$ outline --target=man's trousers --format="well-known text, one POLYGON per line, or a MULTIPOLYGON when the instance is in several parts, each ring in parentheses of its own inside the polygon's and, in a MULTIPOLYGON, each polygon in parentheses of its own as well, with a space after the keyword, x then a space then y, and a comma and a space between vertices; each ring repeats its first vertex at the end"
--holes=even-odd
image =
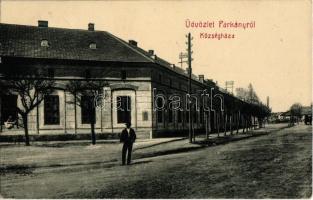
POLYGON ((131 158, 133 143, 127 143, 127 142, 123 144, 122 153, 122 164, 125 165, 126 157, 126 152, 127 154, 127 164, 130 164, 131 162, 131 158))

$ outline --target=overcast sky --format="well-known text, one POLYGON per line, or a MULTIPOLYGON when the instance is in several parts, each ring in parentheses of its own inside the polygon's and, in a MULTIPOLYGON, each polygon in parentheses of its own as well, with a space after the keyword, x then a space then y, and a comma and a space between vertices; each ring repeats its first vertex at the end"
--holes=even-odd
POLYGON ((178 65, 178 54, 186 49, 185 36, 189 31, 193 36, 193 73, 198 74, 204 74, 206 78, 213 79, 223 88, 226 80, 234 80, 235 87, 247 87, 251 82, 262 101, 266 103, 266 96, 270 96, 270 105, 274 111, 286 111, 292 103, 299 102, 305 105, 309 105, 312 97, 311 42, 311 1, 307 0, 297 1, 272 1, 268 0, 260 1, 232 1, 228 0, 222 1, 172 1, 168 2, 162 1, 75 1, 15 1, 1 0, 1 23, 37 25, 37 20, 48 20, 51 27, 57 27, 87 29, 87 23, 93 22, 97 30, 107 31, 125 40, 133 39, 137 41, 139 46, 145 49, 154 49, 158 56, 178 65), (228 21, 246 22, 255 21, 255 29, 221 29, 217 27, 219 20, 228 21), (187 28, 184 23, 188 19, 194 21, 215 21, 215 28, 187 28), (235 34, 235 39, 200 39, 200 33, 216 33, 235 34))

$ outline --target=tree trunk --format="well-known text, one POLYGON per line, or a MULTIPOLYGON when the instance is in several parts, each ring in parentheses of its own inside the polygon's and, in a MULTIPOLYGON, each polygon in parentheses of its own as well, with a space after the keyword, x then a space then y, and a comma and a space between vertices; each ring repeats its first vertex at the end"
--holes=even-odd
POLYGON ((209 134, 210 134, 212 130, 211 123, 211 112, 209 109, 208 114, 208 130, 209 134))
POLYGON ((93 121, 91 124, 91 136, 92 144, 95 145, 96 143, 95 127, 95 123, 93 121))
POLYGON ((206 139, 208 139, 208 117, 206 111, 204 113, 205 127, 206 139))
POLYGON ((26 146, 30 146, 29 138, 28 129, 28 116, 29 115, 26 114, 22 115, 22 116, 24 128, 25 138, 25 144, 26 146))
POLYGON ((217 130, 218 136, 219 138, 220 129, 219 131, 220 125, 220 113, 218 113, 217 116, 217 121, 216 119, 217 123, 217 130))
POLYGON ((96 122, 95 117, 95 110, 93 110, 88 114, 90 114, 91 124, 91 136, 92 144, 95 145, 96 143, 95 127, 95 120, 96 122))
POLYGON ((233 118, 232 120, 233 114, 230 114, 229 118, 230 130, 230 134, 233 135, 233 118))
POLYGON ((236 116, 236 134, 238 134, 239 130, 240 117, 240 113, 238 112, 236 116))
POLYGON ((245 133, 246 123, 245 115, 244 117, 243 115, 242 122, 242 133, 245 133))
POLYGON ((224 125, 224 136, 226 136, 227 130, 227 115, 226 113, 224 117, 223 115, 224 125))

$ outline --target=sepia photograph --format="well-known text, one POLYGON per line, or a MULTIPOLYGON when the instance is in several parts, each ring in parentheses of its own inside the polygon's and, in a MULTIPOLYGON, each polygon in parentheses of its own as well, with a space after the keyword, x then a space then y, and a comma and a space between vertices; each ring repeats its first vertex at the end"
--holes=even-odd
POLYGON ((169 0, 0 0, 0 198, 9 199, 308 199, 312 198, 312 5, 310 0, 287 1, 271 0, 219 0, 169 0))

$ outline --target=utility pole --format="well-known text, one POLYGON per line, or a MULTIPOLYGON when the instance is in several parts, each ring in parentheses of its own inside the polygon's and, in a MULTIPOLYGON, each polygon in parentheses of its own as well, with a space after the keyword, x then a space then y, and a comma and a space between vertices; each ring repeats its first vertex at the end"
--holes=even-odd
MULTIPOLYGON (((188 83, 188 92, 190 96, 191 94, 191 87, 192 69, 192 64, 191 66, 192 60, 192 53, 191 46, 192 48, 191 40, 194 38, 192 38, 190 33, 189 32, 187 36, 188 40, 187 43, 188 49, 187 47, 188 63, 188 76, 189 74, 188 83)), ((192 110, 191 104, 191 100, 190 98, 188 103, 189 107, 189 113, 188 111, 189 117, 189 142, 192 143, 193 135, 192 126, 193 128, 193 121, 191 115, 192 117, 191 108, 192 110)))
POLYGON ((226 81, 225 84, 225 88, 227 92, 228 90, 229 88, 230 90, 233 95, 233 91, 234 81, 226 81))
POLYGON ((183 63, 187 63, 189 61, 184 60, 186 61, 182 60, 185 58, 188 58, 188 54, 186 53, 181 52, 179 55, 180 62, 178 62, 181 66, 182 69, 183 67, 183 63))

